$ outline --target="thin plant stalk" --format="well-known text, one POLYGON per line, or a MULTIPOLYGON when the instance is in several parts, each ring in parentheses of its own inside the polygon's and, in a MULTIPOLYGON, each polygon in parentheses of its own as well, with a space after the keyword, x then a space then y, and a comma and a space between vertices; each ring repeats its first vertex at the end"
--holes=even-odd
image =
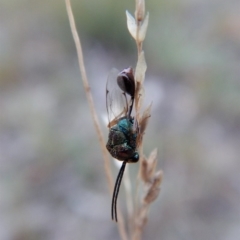
POLYGON ((147 67, 145 60, 143 49, 143 41, 144 41, 148 25, 149 13, 145 14, 145 0, 136 0, 135 17, 134 17, 126 10, 127 22, 128 30, 136 42, 138 55, 137 64, 135 72, 136 89, 135 98, 136 99, 135 103, 136 119, 139 125, 138 151, 140 156, 139 161, 139 170, 136 181, 135 209, 133 219, 133 225, 134 225, 131 237, 132 240, 140 240, 142 236, 142 233, 147 221, 149 208, 151 203, 156 200, 159 194, 160 190, 160 185, 162 181, 163 175, 162 171, 156 171, 157 151, 153 150, 148 159, 144 156, 143 151, 143 136, 150 116, 151 110, 151 103, 141 114, 142 105, 142 101, 144 97, 144 92, 143 83, 145 78, 145 74, 147 67), (140 186, 144 187, 142 197, 139 196, 140 186))
POLYGON ((123 181, 126 195, 126 201, 128 217, 128 221, 129 235, 132 236, 133 232, 133 228, 134 210, 133 203, 132 190, 132 186, 130 178, 129 169, 127 165, 125 172, 123 181))
MULTIPOLYGON (((82 49, 81 45, 80 38, 77 31, 73 13, 72 10, 70 0, 65 0, 67 12, 69 20, 70 26, 77 51, 79 66, 85 91, 89 105, 94 124, 98 137, 102 151, 102 152, 104 159, 104 167, 107 178, 109 190, 111 194, 113 188, 113 179, 110 166, 110 161, 108 153, 106 148, 105 143, 96 112, 92 96, 89 85, 84 62, 82 49)), ((119 212, 119 222, 118 227, 120 235, 123 240, 128 240, 127 235, 124 224, 124 220, 122 216, 121 212, 119 212)))
POLYGON ((82 78, 83 84, 85 90, 91 113, 94 123, 95 129, 96 129, 100 144, 104 158, 106 172, 109 186, 109 188, 110 192, 113 186, 113 178, 110 169, 110 161, 109 156, 107 150, 105 146, 105 142, 103 137, 102 130, 101 132, 99 121, 96 112, 92 96, 89 85, 85 67, 82 50, 80 39, 80 38, 77 31, 73 14, 71 7, 70 0, 66 0, 66 4, 67 10, 68 15, 74 41, 76 46, 79 64, 79 66, 82 78))

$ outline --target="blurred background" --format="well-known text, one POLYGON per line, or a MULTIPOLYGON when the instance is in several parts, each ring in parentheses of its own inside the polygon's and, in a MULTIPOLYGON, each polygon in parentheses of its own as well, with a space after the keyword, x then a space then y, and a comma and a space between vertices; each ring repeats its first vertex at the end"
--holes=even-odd
MULTIPOLYGON (((100 147, 96 135, 80 77, 75 47, 71 34, 64 1, 2 0, 0 10, 0 240, 31 240, 120 239, 116 225, 110 219, 111 196, 109 195, 100 147)), ((153 103, 152 114, 144 141, 144 151, 147 156, 156 146, 159 151, 158 168, 164 170, 164 180, 159 198, 152 204, 149 215, 149 220, 144 232, 143 239, 163 240, 188 239, 200 240, 204 239, 235 240, 240 237, 240 106, 240 0, 207 0, 148 0, 145 7, 150 13, 150 21, 144 48, 148 66, 145 84, 145 104, 153 103)), ((108 73, 113 66, 120 69, 130 66, 135 66, 137 53, 135 43, 127 31, 125 9, 134 12, 134 1, 92 0, 73 0, 72 3, 77 25, 81 36, 86 66, 93 96, 106 140, 108 131, 103 120, 106 116, 105 101, 105 86, 108 73)), ((126 217, 126 206, 122 189, 118 203, 126 217)), ((130 171, 139 165, 130 165, 130 171)), ((118 171, 113 167, 115 177, 118 171)))

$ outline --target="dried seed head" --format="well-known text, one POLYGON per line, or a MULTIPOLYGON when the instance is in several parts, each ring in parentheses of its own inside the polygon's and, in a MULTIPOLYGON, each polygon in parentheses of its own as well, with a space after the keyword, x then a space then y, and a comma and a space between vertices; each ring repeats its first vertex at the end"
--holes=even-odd
MULTIPOLYGON (((140 112, 144 97, 145 92, 144 91, 144 87, 143 89, 142 83, 138 82, 136 82, 135 98, 135 108, 137 113, 139 113, 140 112)), ((139 117, 138 115, 138 119, 139 121, 139 117)))
POLYGON ((149 15, 149 13, 148 12, 146 16, 139 26, 137 26, 135 18, 127 11, 126 10, 127 22, 127 26, 130 33, 133 38, 139 43, 139 42, 143 42, 145 38, 148 25, 149 15))
POLYGON ((140 27, 138 38, 139 43, 140 42, 143 42, 145 38, 147 30, 149 18, 149 14, 148 12, 142 23, 140 27))
POLYGON ((145 13, 145 0, 136 0, 135 17, 135 19, 139 22, 140 22, 144 19, 145 13))
POLYGON ((161 185, 163 177, 163 172, 164 171, 160 170, 159 171, 155 173, 154 177, 153 186, 155 187, 159 187, 161 185))
MULTIPOLYGON (((140 117, 139 122, 139 133, 137 137, 137 146, 140 146, 142 142, 143 136, 145 132, 148 122, 149 118, 150 118, 151 104, 150 104, 148 108, 144 111, 143 115, 140 117)), ((137 109, 138 112, 139 106, 139 104, 136 109, 137 109)))
POLYGON ((144 111, 142 117, 141 117, 139 122, 140 134, 142 134, 143 135, 146 129, 148 122, 149 119, 151 115, 151 110, 152 102, 144 111))
POLYGON ((139 82, 143 83, 143 82, 145 78, 145 73, 147 69, 147 67, 145 57, 144 51, 141 51, 140 56, 139 54, 138 61, 136 66, 135 77, 136 81, 139 82))
POLYGON ((148 163, 148 174, 149 178, 152 178, 156 168, 157 162, 157 148, 155 148, 151 153, 147 161, 148 163))
POLYGON ((145 197, 144 198, 144 202, 148 204, 149 204, 155 200, 158 196, 160 191, 160 188, 151 188, 150 190, 152 191, 148 191, 145 197))
POLYGON ((145 197, 144 196, 144 201, 146 204, 150 204, 152 202, 158 197, 160 190, 160 185, 162 181, 163 176, 163 172, 161 170, 157 172, 154 177, 152 184, 149 189, 145 197))
POLYGON ((137 112, 141 109, 142 103, 144 96, 144 89, 141 82, 136 82, 135 98, 135 107, 137 112))
POLYGON ((144 52, 142 51, 139 56, 138 61, 136 67, 135 75, 136 83, 135 105, 135 106, 137 113, 140 109, 142 104, 143 94, 144 93, 143 82, 145 78, 145 74, 147 67, 145 59, 144 52))
POLYGON ((133 16, 127 11, 126 10, 127 22, 127 26, 130 33, 132 37, 136 40, 136 36, 137 28, 136 22, 133 16))
MULTIPOLYGON (((135 221, 136 225, 138 229, 143 229, 143 228, 146 224, 148 220, 147 213, 148 215, 148 208, 149 207, 145 206, 141 208, 135 221)), ((136 239, 140 239, 138 238, 133 238, 136 239)))
POLYGON ((150 179, 149 180, 148 171, 148 164, 147 160, 143 155, 143 160, 141 162, 141 167, 140 165, 141 169, 141 176, 142 180, 146 183, 148 183, 150 179))
POLYGON ((128 94, 132 97, 134 97, 135 93, 135 82, 133 73, 133 69, 130 67, 126 69, 125 69, 121 72, 118 74, 117 81, 118 85, 121 89, 123 91, 128 94))
POLYGON ((146 183, 150 183, 152 184, 157 163, 157 149, 154 149, 151 153, 147 160, 145 156, 144 156, 142 161, 141 162, 141 176, 142 180, 146 183))

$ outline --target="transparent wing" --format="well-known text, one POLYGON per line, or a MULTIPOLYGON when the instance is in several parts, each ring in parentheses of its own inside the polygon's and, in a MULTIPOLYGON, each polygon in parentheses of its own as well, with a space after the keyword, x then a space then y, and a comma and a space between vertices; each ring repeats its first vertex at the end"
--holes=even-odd
POLYGON ((109 128, 116 124, 119 118, 126 116, 128 112, 129 106, 129 98, 125 92, 121 90, 117 83, 117 79, 119 72, 118 70, 114 68, 110 72, 108 76, 106 87, 106 106, 108 115, 108 119, 109 123, 108 126, 109 128))

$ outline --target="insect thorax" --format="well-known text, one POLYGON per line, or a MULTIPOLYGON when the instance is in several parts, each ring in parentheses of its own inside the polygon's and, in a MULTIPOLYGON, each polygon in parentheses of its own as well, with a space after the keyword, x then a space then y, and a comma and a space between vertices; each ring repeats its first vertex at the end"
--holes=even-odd
POLYGON ((113 157, 119 160, 130 160, 137 161, 138 159, 138 155, 136 151, 136 141, 137 135, 136 131, 133 130, 133 118, 129 119, 126 117, 119 119, 118 123, 111 128, 109 134, 107 146, 107 148, 113 157))

